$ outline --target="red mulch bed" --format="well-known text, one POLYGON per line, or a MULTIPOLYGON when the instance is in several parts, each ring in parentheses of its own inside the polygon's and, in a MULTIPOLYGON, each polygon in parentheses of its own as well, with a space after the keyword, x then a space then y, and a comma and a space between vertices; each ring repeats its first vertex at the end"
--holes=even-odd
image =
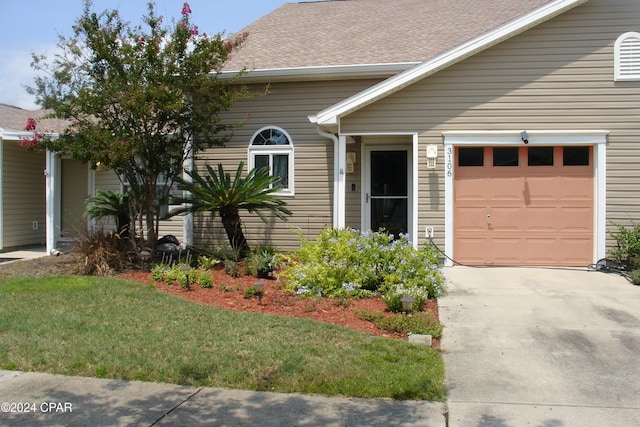
MULTIPOLYGON (((183 289, 178 284, 169 285, 162 283, 154 282, 149 272, 131 272, 123 273, 119 277, 147 284, 153 284, 160 290, 188 300, 207 305, 212 305, 220 308, 238 311, 257 312, 278 315, 309 318, 364 331, 374 335, 398 339, 406 339, 404 335, 380 330, 371 322, 359 319, 357 313, 362 311, 373 312, 381 312, 391 316, 380 297, 354 300, 350 300, 346 307, 340 305, 338 301, 326 298, 317 299, 303 298, 283 292, 276 288, 276 280, 265 280, 264 296, 260 305, 257 297, 249 298, 244 297, 245 288, 252 287, 257 278, 249 276, 244 276, 236 278, 227 275, 220 266, 211 270, 213 282, 212 288, 202 288, 197 285, 193 285, 188 289, 183 289)), ((438 306, 436 300, 429 300, 425 305, 424 310, 431 310, 438 316, 438 306)), ((439 346, 438 342, 434 340, 434 347, 439 346)))

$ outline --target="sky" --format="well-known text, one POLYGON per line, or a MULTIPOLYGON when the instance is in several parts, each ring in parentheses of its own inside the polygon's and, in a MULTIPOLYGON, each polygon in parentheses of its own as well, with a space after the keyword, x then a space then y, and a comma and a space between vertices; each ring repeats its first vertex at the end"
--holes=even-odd
MULTIPOLYGON (((72 27, 77 19, 83 14, 84 0, 0 0, 0 99, 0 103, 31 110, 38 109, 34 98, 27 93, 24 85, 33 85, 35 74, 31 67, 31 53, 44 54, 48 57, 52 57, 59 39, 57 35, 73 36, 72 27)), ((237 31, 288 2, 296 2, 300 0, 187 0, 192 11, 190 21, 198 27, 201 33, 214 34, 223 32, 229 34, 237 31)), ((106 10, 118 10, 121 17, 135 26, 142 23, 141 19, 146 13, 149 0, 93 0, 92 10, 99 12, 106 10)), ((164 17, 166 23, 180 18, 184 0, 154 0, 156 14, 164 17)))

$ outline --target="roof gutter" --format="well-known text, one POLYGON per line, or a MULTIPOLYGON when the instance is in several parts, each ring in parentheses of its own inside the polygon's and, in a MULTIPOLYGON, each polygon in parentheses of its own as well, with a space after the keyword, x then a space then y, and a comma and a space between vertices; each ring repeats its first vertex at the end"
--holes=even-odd
POLYGON ((392 77, 326 109, 313 116, 309 116, 309 120, 313 123, 325 127, 332 127, 337 125, 339 118, 366 106, 418 81, 499 43, 512 37, 584 3, 589 0, 554 0, 530 12, 497 27, 446 52, 392 77))
POLYGON ((220 73, 209 73, 223 79, 230 79, 242 77, 242 81, 246 83, 267 81, 271 82, 284 81, 289 81, 343 79, 368 78, 387 78, 409 69, 419 64, 415 61, 410 63, 372 64, 345 65, 314 67, 282 68, 266 69, 224 71, 220 73))

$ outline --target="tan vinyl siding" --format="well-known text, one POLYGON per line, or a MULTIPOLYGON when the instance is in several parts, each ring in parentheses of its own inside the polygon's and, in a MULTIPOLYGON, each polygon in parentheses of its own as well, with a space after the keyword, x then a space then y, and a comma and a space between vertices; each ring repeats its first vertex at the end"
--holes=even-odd
POLYGON ((347 228, 361 229, 361 223, 362 189, 362 179, 361 181, 362 172, 363 156, 361 138, 354 142, 347 144, 346 152, 356 152, 356 160, 353 173, 347 173, 346 178, 346 193, 345 197, 346 213, 345 224, 347 228))
POLYGON ((343 119, 341 123, 343 132, 415 131, 420 133, 419 150, 419 231, 427 225, 436 225, 436 242, 443 243, 444 209, 444 170, 443 153, 439 153, 437 175, 426 169, 424 154, 426 144, 442 144, 442 132, 466 130, 606 130, 610 131, 607 152, 607 220, 624 223, 640 219, 640 205, 637 201, 640 183, 637 165, 640 155, 640 82, 614 82, 613 46, 618 36, 626 32, 640 30, 640 2, 628 0, 594 0, 404 89, 343 119))
MULTIPOLYGON (((249 118, 243 127, 235 132, 234 137, 224 148, 212 148, 197 155, 196 167, 202 172, 204 162, 216 168, 218 163, 222 163, 226 171, 234 174, 240 161, 245 162, 245 173, 248 162, 248 147, 254 133, 264 127, 271 126, 280 127, 290 135, 294 149, 294 164, 295 196, 281 196, 287 203, 293 214, 286 223, 273 218, 268 225, 263 224, 256 215, 243 214, 246 235, 251 245, 272 245, 286 251, 298 247, 299 237, 293 230, 313 239, 321 229, 332 223, 333 207, 333 141, 319 135, 314 125, 306 117, 374 84, 379 80, 356 81, 355 80, 333 82, 325 81, 310 82, 278 83, 270 85, 268 95, 236 103, 232 111, 223 117, 227 123, 236 123, 249 114, 249 118)), ((194 218, 194 244, 224 246, 228 244, 218 216, 213 221, 208 214, 194 218)), ((261 86, 254 86, 254 90, 263 90, 261 86)))
POLYGON ((3 232, 3 250, 12 247, 41 244, 45 241, 45 178, 43 174, 45 167, 45 154, 28 152, 19 146, 16 141, 2 141, 3 156, 2 173, 0 180, 2 186, 3 232), (37 230, 34 230, 34 221, 38 223, 37 230))

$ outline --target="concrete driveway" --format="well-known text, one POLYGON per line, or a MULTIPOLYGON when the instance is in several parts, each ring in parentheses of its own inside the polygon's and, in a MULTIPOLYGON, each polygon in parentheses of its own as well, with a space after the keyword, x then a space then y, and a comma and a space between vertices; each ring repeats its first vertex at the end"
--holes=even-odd
POLYGON ((439 300, 440 316, 445 328, 442 344, 446 366, 449 397, 449 426, 546 426, 636 426, 640 419, 640 286, 634 286, 621 276, 579 269, 510 268, 476 268, 455 266, 444 270, 449 282, 449 294, 439 300))

